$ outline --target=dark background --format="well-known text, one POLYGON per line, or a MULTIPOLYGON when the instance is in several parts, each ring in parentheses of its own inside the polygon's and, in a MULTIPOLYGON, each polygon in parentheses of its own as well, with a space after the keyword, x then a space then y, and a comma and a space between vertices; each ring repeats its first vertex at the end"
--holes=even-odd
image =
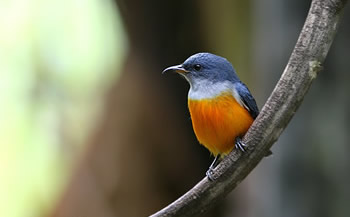
MULTIPOLYGON (((88 216, 145 216, 153 213, 170 203, 188 190, 203 178, 212 158, 207 150, 199 145, 194 136, 187 108, 187 98, 188 84, 176 75, 161 75, 161 71, 168 66, 178 64, 194 53, 206 51, 226 57, 234 66, 242 81, 247 84, 261 109, 284 69, 306 17, 311 1, 298 0, 202 1, 116 0, 115 4, 119 9, 129 43, 129 47, 120 77, 115 82, 105 98, 105 109, 95 131, 90 136, 84 154, 80 158, 67 186, 51 215, 57 217, 88 216)), ((305 217, 348 216, 350 212, 350 191, 349 132, 350 126, 349 72, 349 65, 350 11, 347 7, 340 28, 321 72, 311 88, 302 105, 289 125, 272 149, 274 156, 264 159, 254 171, 218 206, 204 216, 226 217, 231 216, 305 217)))

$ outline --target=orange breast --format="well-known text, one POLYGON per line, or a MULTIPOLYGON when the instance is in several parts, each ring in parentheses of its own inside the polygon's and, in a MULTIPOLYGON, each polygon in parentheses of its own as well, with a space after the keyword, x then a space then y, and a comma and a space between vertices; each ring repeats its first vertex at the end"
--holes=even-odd
POLYGON ((235 138, 244 135, 252 123, 253 119, 247 110, 238 103, 230 93, 226 93, 211 99, 195 100, 189 99, 188 104, 191 116, 192 123, 194 131, 199 142, 203 145, 215 156, 219 154, 227 154, 235 147, 235 138))

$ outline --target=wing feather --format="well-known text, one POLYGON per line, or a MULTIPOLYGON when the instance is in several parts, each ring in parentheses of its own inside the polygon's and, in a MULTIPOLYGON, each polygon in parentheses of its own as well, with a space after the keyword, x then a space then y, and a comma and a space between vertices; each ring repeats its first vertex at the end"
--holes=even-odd
POLYGON ((259 112, 259 111, 258 107, 254 98, 251 94, 249 90, 246 85, 241 82, 236 82, 235 87, 235 89, 237 92, 243 105, 249 112, 254 119, 258 116, 259 112))

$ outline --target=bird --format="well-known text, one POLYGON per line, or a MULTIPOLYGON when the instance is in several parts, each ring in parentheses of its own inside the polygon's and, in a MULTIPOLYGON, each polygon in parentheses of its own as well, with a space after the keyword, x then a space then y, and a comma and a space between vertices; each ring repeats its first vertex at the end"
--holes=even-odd
POLYGON ((223 57, 210 53, 198 53, 189 57, 181 64, 168 67, 161 73, 175 72, 186 79, 190 86, 188 94, 188 107, 194 132, 199 143, 208 149, 215 158, 206 173, 207 177, 212 180, 213 170, 221 160, 225 156, 235 148, 239 149, 244 153, 246 145, 242 142, 242 138, 259 114, 259 110, 255 100, 248 88, 238 77, 235 70, 230 62, 223 57))

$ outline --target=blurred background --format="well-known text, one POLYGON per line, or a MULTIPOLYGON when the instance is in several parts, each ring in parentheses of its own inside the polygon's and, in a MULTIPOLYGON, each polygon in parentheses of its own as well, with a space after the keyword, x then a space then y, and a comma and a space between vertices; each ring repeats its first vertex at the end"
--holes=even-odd
MULTIPOLYGON (((232 62, 241 79, 247 84, 261 108, 276 84, 289 58, 307 14, 311 1, 297 0, 200 1, 80 0, 15 0, 0 2, 0 103, 0 217, 82 217, 147 216, 167 205, 188 190, 203 177, 212 159, 207 150, 196 142, 186 105, 188 84, 176 75, 161 75, 161 71, 168 66, 180 63, 192 54, 203 51, 212 52, 225 57, 232 62)), ((324 66, 294 118, 273 148, 274 155, 263 160, 255 170, 219 205, 203 216, 226 217, 230 216, 341 217, 350 215, 350 157, 350 134, 349 60, 350 36, 350 11, 347 7, 340 28, 324 66)))

